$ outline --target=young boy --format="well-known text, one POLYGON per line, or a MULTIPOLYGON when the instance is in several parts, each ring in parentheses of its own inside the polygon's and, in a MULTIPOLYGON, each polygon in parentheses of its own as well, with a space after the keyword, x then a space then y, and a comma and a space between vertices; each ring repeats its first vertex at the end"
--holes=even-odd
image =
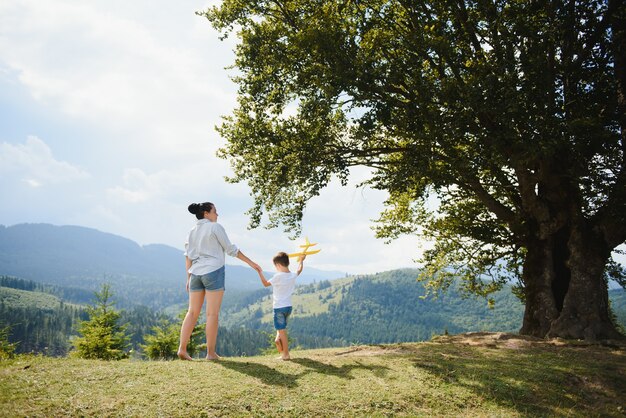
POLYGON ((292 306, 291 297, 294 290, 296 277, 303 271, 303 262, 306 256, 301 256, 298 260, 299 264, 296 272, 290 272, 289 267, 289 256, 284 252, 280 252, 272 259, 277 272, 268 282, 260 270, 259 275, 264 287, 273 286, 273 295, 274 325, 277 332, 275 343, 282 360, 290 360, 287 333, 287 320, 292 311, 292 306))

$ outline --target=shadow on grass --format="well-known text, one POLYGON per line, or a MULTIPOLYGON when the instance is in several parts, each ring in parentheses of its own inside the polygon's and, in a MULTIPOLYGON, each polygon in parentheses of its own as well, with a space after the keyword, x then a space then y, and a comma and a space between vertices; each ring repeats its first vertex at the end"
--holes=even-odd
POLYGON ((223 359, 215 363, 224 367, 250 376, 259 379, 265 384, 290 388, 298 386, 298 379, 310 373, 318 373, 329 376, 335 376, 344 379, 354 379, 354 377, 350 374, 352 370, 359 369, 367 370, 372 372, 378 376, 383 376, 389 368, 384 366, 370 366, 357 362, 355 364, 343 365, 339 367, 306 358, 291 359, 291 362, 305 367, 308 369, 296 374, 291 374, 283 373, 275 369, 260 363, 250 362, 231 361, 223 359))
POLYGON ((583 416, 588 414, 595 415, 610 412, 623 392, 620 388, 626 387, 626 373, 620 372, 618 363, 625 363, 623 358, 617 356, 612 360, 605 358, 598 362, 599 358, 586 358, 579 355, 573 356, 566 350, 551 352, 546 351, 510 352, 495 350, 492 355, 466 349, 458 353, 453 351, 437 356, 427 355, 413 360, 414 367, 423 370, 442 383, 466 388, 482 398, 516 410, 525 415, 551 416, 565 413, 583 416))
POLYGON ((339 367, 317 361, 307 358, 298 358, 290 360, 293 362, 309 368, 316 372, 326 375, 330 375, 346 379, 354 379, 350 372, 356 369, 364 369, 373 372, 375 375, 380 377, 384 375, 389 368, 385 366, 370 366, 357 362, 354 364, 343 365, 339 367))
POLYGON ((222 358, 217 364, 229 369, 251 376, 260 380, 265 384, 292 388, 297 386, 297 379, 308 372, 301 373, 296 375, 283 373, 265 365, 252 362, 244 362, 230 361, 222 358))

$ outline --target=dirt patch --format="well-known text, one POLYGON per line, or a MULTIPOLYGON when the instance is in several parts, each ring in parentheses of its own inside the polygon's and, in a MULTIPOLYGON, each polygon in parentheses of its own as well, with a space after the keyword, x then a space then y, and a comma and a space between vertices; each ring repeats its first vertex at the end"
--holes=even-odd
POLYGON ((439 336, 432 339, 432 343, 459 344, 464 345, 497 348, 524 349, 534 347, 586 347, 607 347, 619 350, 626 350, 626 341, 605 340, 596 342, 591 342, 580 340, 565 340, 560 338, 546 339, 535 337, 509 333, 497 332, 470 332, 456 335, 439 336))
POLYGON ((614 350, 626 354, 626 342, 610 340, 611 341, 588 342, 580 340, 566 340, 558 338, 550 339, 543 339, 535 337, 501 332, 470 332, 461 334, 434 337, 430 342, 418 343, 402 343, 378 345, 362 345, 349 347, 332 354, 336 356, 373 356, 393 354, 409 354, 417 352, 422 344, 453 344, 500 349, 522 350, 536 347, 551 348, 561 347, 578 348, 597 348, 601 350, 614 350))

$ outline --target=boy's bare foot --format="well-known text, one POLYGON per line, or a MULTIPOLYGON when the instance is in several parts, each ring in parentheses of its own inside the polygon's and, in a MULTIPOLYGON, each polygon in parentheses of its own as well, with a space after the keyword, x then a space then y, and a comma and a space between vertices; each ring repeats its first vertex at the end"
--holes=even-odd
POLYGON ((284 361, 288 361, 292 359, 291 358, 288 354, 287 356, 281 356, 280 359, 284 361))
POLYGON ((219 355, 215 354, 211 355, 207 355, 206 357, 206 360, 211 361, 216 361, 221 359, 221 357, 219 355))
POLYGON ((187 352, 179 351, 177 354, 179 358, 179 359, 183 360, 192 361, 192 359, 187 352))

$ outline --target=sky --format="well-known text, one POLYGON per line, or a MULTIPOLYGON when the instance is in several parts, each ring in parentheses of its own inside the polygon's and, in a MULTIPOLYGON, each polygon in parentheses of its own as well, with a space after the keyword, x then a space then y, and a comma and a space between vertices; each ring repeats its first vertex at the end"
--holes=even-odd
MULTIPOLYGON (((228 161, 216 158, 215 151, 226 144, 214 128, 236 105, 237 87, 231 79, 236 36, 221 42, 207 20, 194 14, 216 1, 104 0, 13 0, 0 2, 0 207, 0 224, 7 226, 22 223, 44 223, 85 226, 128 238, 140 244, 164 244, 182 249, 188 231, 195 223, 195 217, 186 211, 189 203, 212 201, 232 242, 266 270, 272 270, 271 257, 278 251, 295 251, 302 240, 291 241, 283 229, 248 229, 249 219, 245 213, 253 204, 247 184, 228 184, 223 178, 232 174, 228 161)), ((364 274, 413 266, 426 246, 415 237, 403 237, 388 244, 376 238, 371 228, 383 207, 385 192, 355 186, 368 175, 368 170, 356 168, 350 184, 344 188, 336 180, 308 205, 303 220, 303 233, 323 251, 306 260, 311 267, 351 274, 364 274)), ((242 263, 231 258, 229 265, 242 263)))

